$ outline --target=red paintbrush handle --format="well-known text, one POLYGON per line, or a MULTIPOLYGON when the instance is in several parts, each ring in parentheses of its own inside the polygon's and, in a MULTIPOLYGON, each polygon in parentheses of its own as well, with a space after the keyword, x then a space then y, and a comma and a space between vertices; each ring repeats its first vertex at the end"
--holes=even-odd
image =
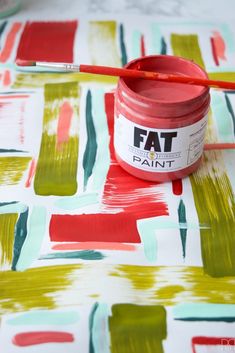
POLYGON ((209 87, 221 88, 228 89, 235 89, 235 82, 220 81, 216 80, 204 79, 193 77, 183 76, 179 76, 154 72, 151 72, 133 69, 117 68, 102 66, 88 65, 80 64, 80 72, 84 72, 88 73, 113 76, 135 78, 139 78, 152 80, 156 80, 165 82, 186 83, 184 84, 199 85, 209 87))

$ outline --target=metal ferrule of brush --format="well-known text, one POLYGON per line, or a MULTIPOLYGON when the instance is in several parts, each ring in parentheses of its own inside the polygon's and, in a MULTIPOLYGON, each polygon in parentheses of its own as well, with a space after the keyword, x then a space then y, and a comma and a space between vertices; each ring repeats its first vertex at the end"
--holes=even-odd
POLYGON ((71 72, 75 72, 75 71, 79 72, 80 71, 80 67, 81 66, 68 63, 54 63, 42 62, 36 62, 36 66, 45 67, 43 68, 51 69, 57 69, 62 71, 71 72))

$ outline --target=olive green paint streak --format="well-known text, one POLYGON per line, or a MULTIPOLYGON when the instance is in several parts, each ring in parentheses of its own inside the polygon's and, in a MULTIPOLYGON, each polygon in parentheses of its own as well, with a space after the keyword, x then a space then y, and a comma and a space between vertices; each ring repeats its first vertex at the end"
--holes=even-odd
POLYGON ((117 77, 108 76, 92 74, 82 73, 43 73, 37 72, 39 73, 33 73, 31 72, 26 74, 25 73, 21 73, 16 76, 15 81, 13 87, 17 89, 20 88, 43 88, 45 84, 53 84, 73 82, 84 83, 97 83, 107 85, 107 84, 114 85, 117 83, 118 79, 117 77))
POLYGON ((177 266, 144 266, 122 265, 118 265, 115 270, 110 273, 111 276, 128 279, 130 282, 131 286, 135 291, 135 297, 138 298, 138 292, 139 294, 139 302, 144 303, 149 302, 166 306, 167 305, 174 305, 182 302, 183 297, 185 302, 191 303, 196 302, 230 304, 235 304, 234 277, 215 278, 205 274, 203 268, 190 266, 191 267, 177 266))
POLYGON ((89 24, 88 41, 88 45, 91 57, 92 65, 103 65, 112 66, 117 67, 115 66, 121 67, 121 60, 118 52, 117 45, 117 25, 116 21, 91 21, 89 24))
POLYGON ((7 312, 13 312, 26 311, 32 309, 51 309, 56 308, 56 292, 62 291, 71 286, 73 280, 71 277, 73 272, 80 268, 80 265, 59 265, 57 266, 39 267, 20 272, 10 271, 0 272, 0 281, 1 285, 0 298, 0 310, 2 313, 7 312))
POLYGON ((11 265, 13 258, 14 236, 15 238, 15 228, 18 217, 18 214, 12 213, 13 214, 8 213, 10 214, 0 214, 0 263, 1 267, 6 266, 11 266, 11 265))
POLYGON ((200 229, 202 259, 205 271, 205 272, 214 277, 231 276, 235 276, 235 203, 230 182, 225 172, 219 177, 207 175, 203 175, 200 170, 190 177, 196 207, 200 223, 207 224, 209 225, 209 229, 200 229))
POLYGON ((58 84, 51 84, 45 85, 45 101, 43 125, 43 131, 41 143, 40 152, 35 175, 34 184, 35 193, 39 195, 54 195, 69 196, 75 194, 77 190, 77 182, 76 178, 77 174, 78 154, 78 147, 79 143, 78 138, 78 131, 66 141, 58 148, 57 143, 56 128, 58 121, 60 107, 65 101, 70 103, 73 108, 73 119, 77 120, 75 124, 78 124, 78 105, 79 95, 78 84, 73 82, 58 84), (52 131, 53 127, 55 131, 52 131))
POLYGON ((235 73, 234 71, 232 72, 214 72, 208 73, 209 78, 215 80, 221 80, 230 82, 234 82, 235 80, 235 73))
POLYGON ((167 337, 166 320, 166 312, 163 306, 158 306, 126 304, 116 304, 112 306, 112 315, 109 319, 109 326, 111 341, 111 353, 137 353, 150 352, 163 353, 162 341, 167 337))
POLYGON ((0 185, 14 185, 19 183, 22 178, 23 174, 27 168, 29 163, 31 159, 31 157, 1 157, 0 160, 0 185))
POLYGON ((198 36, 195 34, 180 34, 172 33, 171 36, 171 44, 174 55, 183 57, 187 59, 192 60, 202 67, 204 67, 204 64, 198 40, 198 36))
MULTIPOLYGON (((193 192, 195 204, 197 211, 200 224, 207 224, 211 229, 200 229, 202 259, 205 272, 210 275, 215 277, 230 276, 235 275, 235 205, 232 188, 229 179, 223 166, 220 152, 213 152, 208 154, 204 153, 204 159, 201 168, 195 173, 190 176, 190 180, 193 192)), ((197 37, 196 35, 180 35, 172 34, 171 39, 171 43, 174 54, 193 60, 202 67, 206 65, 204 65, 197 37)), ((209 120, 207 132, 210 137, 211 141, 216 141, 217 138, 209 120)), ((220 73, 219 79, 224 79, 225 73, 220 73)), ((211 73, 210 78, 219 78, 213 77, 211 73)))

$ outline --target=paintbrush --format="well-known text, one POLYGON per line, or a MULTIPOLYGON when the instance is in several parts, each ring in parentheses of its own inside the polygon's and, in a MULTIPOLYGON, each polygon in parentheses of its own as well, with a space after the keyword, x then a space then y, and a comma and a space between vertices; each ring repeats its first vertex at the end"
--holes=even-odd
POLYGON ((165 82, 178 83, 218 88, 226 89, 235 90, 235 82, 220 81, 218 80, 203 79, 195 77, 184 76, 154 72, 131 69, 119 68, 102 66, 90 65, 79 64, 81 65, 66 63, 42 62, 26 60, 17 59, 16 62, 17 65, 23 67, 37 67, 56 70, 64 72, 77 72, 102 75, 123 77, 124 78, 143 79, 160 81, 165 82))

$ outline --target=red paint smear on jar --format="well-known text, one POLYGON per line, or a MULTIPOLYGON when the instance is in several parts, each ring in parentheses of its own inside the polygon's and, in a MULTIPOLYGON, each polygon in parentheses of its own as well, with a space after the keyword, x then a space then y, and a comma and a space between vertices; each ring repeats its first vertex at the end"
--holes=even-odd
POLYGON ((16 59, 26 60, 41 61, 46 61, 67 62, 69 63, 73 62, 73 51, 75 35, 78 23, 77 21, 59 21, 57 22, 27 22, 22 33, 16 57, 16 59))
POLYGON ((124 213, 119 213, 115 214, 93 214, 71 215, 52 215, 50 222, 49 231, 51 241, 62 242, 90 242, 88 241, 114 242, 140 243, 140 238, 137 230, 135 217, 124 213))
POLYGON ((136 178, 128 173, 120 167, 116 160, 113 143, 114 125, 114 95, 108 92, 105 96, 105 107, 110 137, 110 146, 109 144, 111 163, 107 176, 102 201, 105 211, 110 211, 116 208, 120 208, 124 211, 135 215, 136 219, 146 218, 158 216, 168 215, 168 209, 166 203, 162 200, 163 196, 160 191, 157 190, 157 186, 161 183, 154 183, 136 178))
POLYGON ((51 343, 67 343, 72 342, 74 341, 74 337, 71 333, 55 331, 36 331, 32 332, 26 332, 20 333, 15 335, 12 341, 14 345, 21 347, 31 346, 40 344, 51 343))

